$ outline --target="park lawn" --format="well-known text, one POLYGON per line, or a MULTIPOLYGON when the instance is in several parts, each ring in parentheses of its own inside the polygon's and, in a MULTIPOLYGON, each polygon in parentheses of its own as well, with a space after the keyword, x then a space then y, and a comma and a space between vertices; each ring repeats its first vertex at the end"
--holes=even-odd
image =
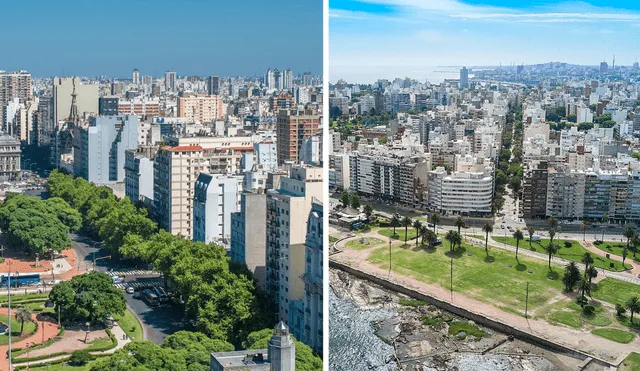
POLYGON ((624 360, 621 364, 619 368, 620 371, 640 371, 640 353, 632 352, 624 360))
MULTIPOLYGON (((400 241, 405 241, 405 231, 404 227, 397 227, 395 237, 393 234, 393 228, 382 228, 378 230, 378 233, 383 236, 392 238, 396 239, 400 241)), ((413 227, 409 227, 406 234, 407 236, 407 241, 413 240, 416 236, 416 231, 413 227)))
POLYGON ((570 327, 577 328, 582 328, 582 323, 578 314, 566 311, 558 311, 551 313, 549 319, 553 322, 559 323, 570 327))
MULTIPOLYGON (((585 252, 589 252, 580 243, 574 240, 562 240, 554 239, 554 242, 558 243, 561 247, 559 252, 553 256, 562 258, 571 261, 580 262, 585 252), (564 241, 568 241, 572 243, 572 247, 564 247, 564 241)), ((621 271, 632 268, 631 265, 627 264, 623 267, 622 263, 611 259, 593 254, 591 254, 594 261, 595 267, 613 271, 621 271), (613 263, 613 267, 609 266, 613 263)), ((533 250, 545 254, 543 247, 549 243, 550 239, 543 239, 540 241, 532 242, 532 246, 530 249, 527 235, 524 239, 520 241, 520 247, 533 250)), ((492 236, 491 238, 497 242, 516 246, 516 240, 512 237, 506 237, 492 236)))
POLYGON ((63 365, 62 363, 54 364, 48 366, 30 367, 29 370, 32 371, 90 371, 91 367, 97 361, 90 361, 84 366, 79 366, 63 365))
POLYGON ((635 339, 636 335, 633 333, 626 331, 613 328, 598 328, 591 331, 594 335, 600 336, 619 343, 625 343, 623 344, 629 343, 635 339))
MULTIPOLYGON (((626 247, 626 243, 612 242, 606 241, 599 244, 594 244, 595 247, 605 252, 622 257, 623 251, 626 247)), ((627 259, 633 260, 633 254, 631 250, 627 250, 627 259)), ((640 261, 640 255, 636 254, 636 261, 640 261)))
POLYGON ((103 338, 99 338, 94 340, 90 342, 89 346, 85 349, 88 351, 100 351, 112 348, 116 346, 117 346, 117 342, 114 344, 110 337, 106 336, 108 337, 103 338))
MULTIPOLYGON (((13 288, 11 298, 12 303, 26 300, 39 299, 47 299, 48 297, 48 293, 30 293, 25 295, 23 294, 19 294, 20 290, 21 289, 17 289, 17 295, 13 288)), ((0 303, 7 303, 8 301, 8 296, 4 295, 0 297, 0 303)))
MULTIPOLYGON (((485 261, 485 252, 483 248, 474 247, 463 241, 462 250, 454 252, 454 291, 460 292, 475 299, 495 305, 507 311, 524 315, 526 295, 526 283, 529 282, 529 310, 532 311, 536 308, 546 305, 552 298, 561 293, 563 286, 559 278, 554 280, 548 280, 549 271, 546 262, 530 258, 521 258, 519 266, 513 253, 490 247, 490 254, 495 260, 489 263, 485 261)), ((431 249, 416 248, 412 246, 404 248, 396 245, 392 247, 392 269, 398 273, 409 276, 430 284, 437 284, 448 289, 450 285, 450 259, 446 254, 449 250, 448 246, 431 249)), ((389 269, 389 257, 388 247, 372 250, 368 260, 384 269, 389 269)), ((563 268, 553 264, 554 273, 561 274, 563 268)))
POLYGON ((367 237, 363 238, 357 239, 347 242, 345 246, 354 250, 362 250, 370 248, 383 243, 384 241, 380 239, 371 237, 367 237), (363 242, 360 241, 363 240, 363 242))
MULTIPOLYGON (((14 316, 12 316, 11 323, 12 329, 11 334, 12 332, 12 341, 17 342, 20 335, 20 326, 21 326, 20 322, 16 321, 14 316)), ((32 333, 36 331, 36 324, 33 322, 24 322, 24 329, 23 334, 25 337, 32 333)), ((4 334, 0 336, 0 345, 8 345, 8 335, 4 334)), ((3 314, 0 314, 0 322, 7 324, 7 316, 3 314)))
POLYGON ((133 341, 143 341, 143 336, 142 329, 140 324, 133 314, 127 308, 122 316, 114 315, 114 318, 118 323, 123 330, 129 337, 133 341))
POLYGON ((591 296, 596 299, 608 302, 614 304, 624 305, 627 300, 633 296, 637 296, 640 297, 640 286, 631 283, 618 280, 611 278, 605 278, 597 283, 596 287, 593 288, 591 292, 591 296))

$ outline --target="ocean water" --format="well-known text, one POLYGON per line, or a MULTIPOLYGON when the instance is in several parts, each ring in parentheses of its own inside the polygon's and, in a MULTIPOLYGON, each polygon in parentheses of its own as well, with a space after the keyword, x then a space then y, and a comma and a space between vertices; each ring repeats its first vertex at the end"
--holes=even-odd
POLYGON ((330 305, 329 370, 336 371, 370 370, 381 371, 399 370, 394 360, 394 351, 393 346, 387 344, 375 335, 375 323, 395 316, 396 312, 389 308, 382 308, 370 310, 364 310, 351 300, 340 298, 329 287, 330 305))

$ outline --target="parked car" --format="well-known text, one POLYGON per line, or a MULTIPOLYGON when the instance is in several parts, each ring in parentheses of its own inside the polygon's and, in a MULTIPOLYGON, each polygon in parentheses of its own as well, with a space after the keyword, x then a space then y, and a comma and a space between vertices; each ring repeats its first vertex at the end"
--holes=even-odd
POLYGON ((130 286, 126 288, 126 292, 129 294, 134 294, 135 291, 133 287, 131 286, 130 286))

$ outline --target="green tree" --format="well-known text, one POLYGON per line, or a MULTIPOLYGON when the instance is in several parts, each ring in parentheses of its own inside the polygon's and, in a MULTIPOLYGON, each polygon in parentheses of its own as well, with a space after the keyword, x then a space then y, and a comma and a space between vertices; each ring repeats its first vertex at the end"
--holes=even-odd
POLYGON ((631 242, 631 250, 633 253, 633 258, 636 259, 636 254, 638 250, 638 246, 640 246, 640 234, 636 234, 633 238, 631 242))
POLYGON ((408 227, 411 226, 412 222, 410 218, 406 216, 402 219, 402 225, 405 229, 405 245, 408 239, 408 227))
POLYGON ((572 123, 576 123, 577 121, 577 115, 573 114, 569 114, 568 116, 567 114, 567 121, 572 123))
POLYGON ((630 321, 633 325, 634 322, 633 320, 634 314, 635 313, 640 313, 640 298, 637 297, 639 296, 632 296, 632 297, 628 299, 625 303, 626 310, 627 309, 630 313, 630 321))
POLYGON ((533 227, 529 226, 527 227, 527 231, 529 235, 529 243, 531 249, 532 247, 532 236, 534 235, 535 231, 535 229, 533 227))
POLYGON ((20 330, 20 335, 22 335, 24 331, 24 323, 27 322, 31 322, 33 321, 31 317, 32 317, 33 312, 30 308, 21 306, 22 307, 19 307, 15 314, 15 317, 16 321, 20 322, 21 325, 20 330))
POLYGON ((589 252, 585 252, 581 258, 581 261, 584 265, 585 263, 585 277, 587 277, 587 273, 589 269, 590 265, 594 263, 594 259, 593 258, 589 252))
POLYGON ((548 223, 551 229, 556 229, 558 225, 558 222, 556 218, 552 216, 552 217, 549 218, 548 223))
POLYGON ((456 236, 457 232, 453 230, 450 230, 446 233, 445 238, 450 244, 450 252, 453 252, 454 248, 454 244, 456 243, 456 236))
POLYGON ((371 205, 367 204, 366 203, 363 210, 368 220, 370 220, 371 217, 373 213, 373 209, 371 205))
POLYGON ((591 286, 591 285, 587 279, 583 277, 578 283, 578 288, 581 294, 580 301, 581 306, 583 306, 587 302, 585 294, 589 294, 590 296, 591 286))
POLYGON ((623 235, 626 239, 626 246, 625 251, 629 249, 630 243, 630 242, 634 237, 636 234, 636 233, 635 229, 631 226, 627 226, 624 228, 623 235))
POLYGON ((360 206, 359 194, 355 193, 351 196, 351 205, 354 209, 359 210, 360 206))
POLYGON ((486 222, 482 228, 483 232, 485 232, 485 250, 487 257, 489 257, 488 250, 488 239, 489 233, 492 233, 493 231, 493 226, 486 222))
POLYGON ((83 366, 87 364, 89 362, 95 358, 89 353, 89 351, 82 349, 84 350, 77 350, 73 352, 72 353, 68 361, 70 365, 75 366, 83 366))
POLYGON ((419 220, 415 219, 413 223, 413 227, 416 231, 416 246, 418 246, 420 233, 420 230, 422 226, 422 224, 419 220))
POLYGON ((345 208, 351 204, 350 199, 351 201, 351 198, 348 191, 344 190, 342 193, 341 197, 341 201, 344 208, 345 206, 345 208))
POLYGON ((519 229, 515 229, 517 230, 513 233, 513 237, 516 241, 516 260, 518 260, 518 256, 519 244, 522 239, 524 239, 524 236, 521 230, 519 229))
POLYGON ((592 123, 586 122, 582 122, 578 124, 578 131, 587 131, 593 128, 594 126, 594 124, 592 123))
POLYGON ((548 255, 548 266, 550 271, 552 270, 551 265, 552 256, 558 252, 559 250, 559 246, 554 244, 550 242, 550 243, 544 246, 543 247, 543 248, 548 255))
POLYGON ((597 269, 593 266, 590 266, 589 268, 585 270, 585 274, 588 279, 588 280, 591 285, 592 279, 597 277, 598 273, 597 269))
POLYGON ((437 212, 432 212, 429 217, 430 221, 433 225, 433 230, 436 235, 437 233, 437 225, 440 221, 440 214, 437 212))
POLYGON ((556 234, 556 230, 555 229, 551 229, 547 232, 549 233, 550 240, 549 244, 553 244, 553 241, 556 234))
POLYGON ((390 222, 390 225, 393 229, 393 236, 396 236, 396 228, 400 226, 400 219, 398 215, 396 214, 394 214, 390 222))
POLYGON ((571 262, 566 265, 564 274, 562 280, 565 287, 565 292, 572 292, 580 280, 581 278, 581 274, 575 262, 571 262))

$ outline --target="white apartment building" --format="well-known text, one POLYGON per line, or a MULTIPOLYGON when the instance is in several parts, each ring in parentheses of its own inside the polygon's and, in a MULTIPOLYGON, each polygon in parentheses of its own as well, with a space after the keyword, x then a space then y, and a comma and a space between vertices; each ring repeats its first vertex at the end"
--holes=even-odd
POLYGON ((493 172, 491 167, 486 168, 484 172, 455 172, 448 174, 444 167, 438 167, 434 170, 429 172, 428 179, 429 188, 429 208, 440 211, 444 215, 468 215, 473 216, 478 215, 483 216, 491 213, 492 208, 493 190, 493 172))
POLYGON ((240 202, 239 193, 242 186, 243 176, 214 175, 202 172, 198 176, 194 187, 193 224, 193 240, 206 243, 221 242, 225 245, 229 244, 226 242, 231 236, 231 214, 238 211, 240 202))
POLYGON ((253 153, 254 149, 251 137, 183 137, 179 138, 168 138, 167 145, 159 150, 154 163, 154 213, 161 227, 174 234, 193 238, 193 207, 194 185, 200 172, 224 175, 240 174, 242 169, 242 158, 245 153, 253 153))
POLYGON ((304 299, 304 282, 299 278, 304 274, 305 264, 305 240, 309 213, 312 207, 312 200, 323 201, 323 169, 306 165, 292 167, 289 176, 280 178, 280 185, 278 189, 271 189, 267 191, 267 236, 266 241, 267 249, 266 290, 268 294, 272 296, 278 305, 279 319, 288 323, 291 302, 304 299))
POLYGON ((150 208, 153 204, 154 180, 154 160, 157 149, 157 147, 146 146, 148 147, 139 147, 136 149, 130 149, 125 151, 125 195, 130 198, 133 202, 141 202, 150 208))

